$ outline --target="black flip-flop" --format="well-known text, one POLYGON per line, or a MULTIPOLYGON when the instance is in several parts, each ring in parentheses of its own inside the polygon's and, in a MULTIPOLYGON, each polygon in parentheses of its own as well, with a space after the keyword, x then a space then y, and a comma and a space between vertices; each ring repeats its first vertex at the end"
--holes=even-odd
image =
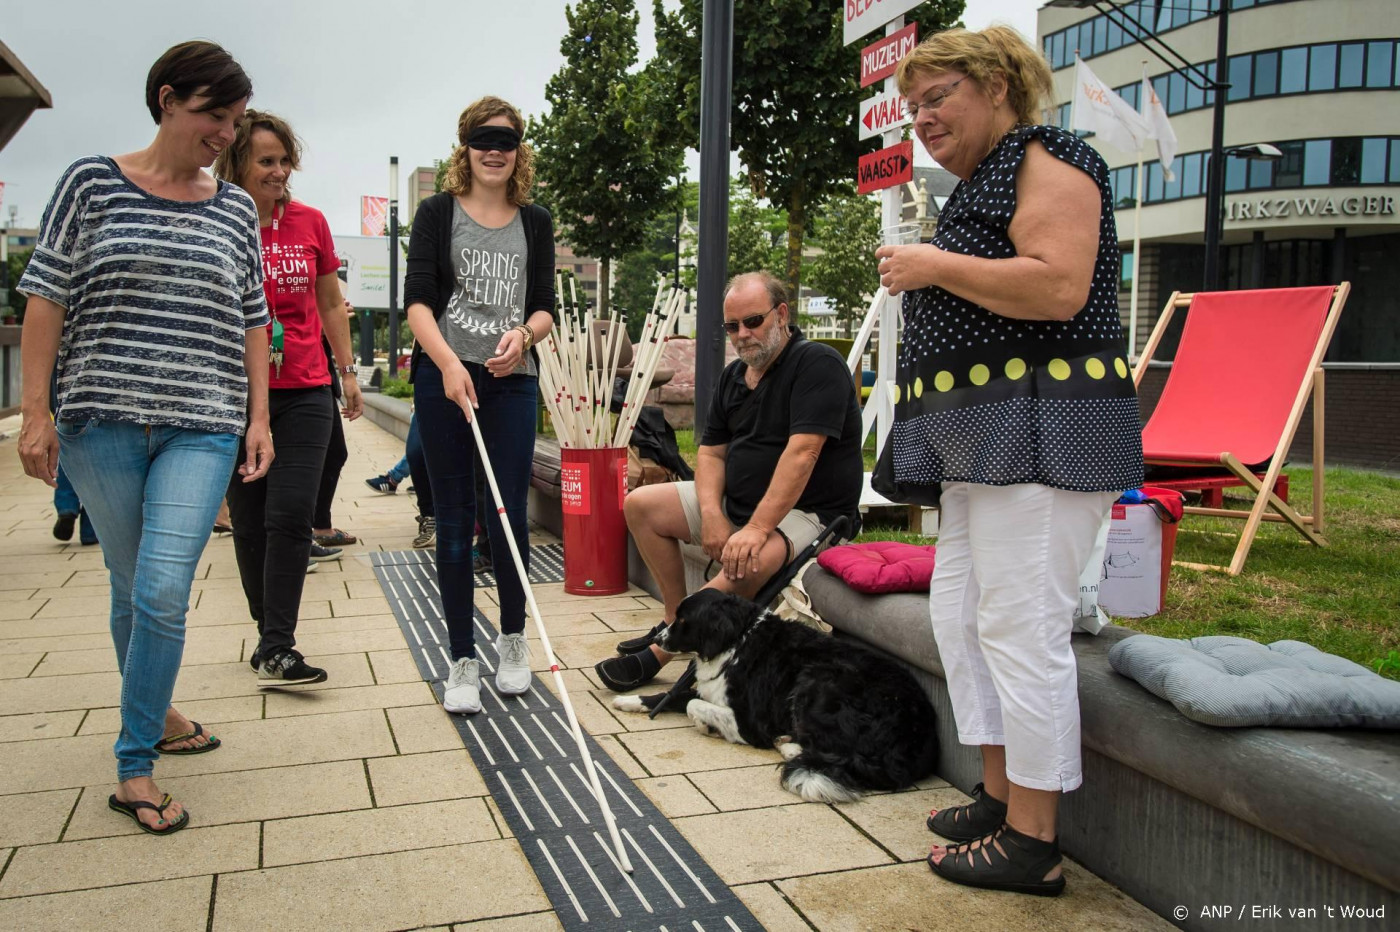
POLYGON ((201 724, 192 721, 193 731, 164 738, 156 744, 155 750, 162 755, 188 755, 204 753, 215 749, 221 746, 221 741, 216 737, 205 733, 201 724), (203 736, 207 738, 206 744, 185 748, 167 748, 163 745, 199 737, 203 736))
POLYGON ((182 812, 180 818, 169 823, 165 829, 156 829, 141 821, 137 810, 148 809, 155 811, 163 817, 164 811, 173 801, 169 794, 165 794, 160 806, 141 800, 125 803, 112 794, 109 798, 109 809, 130 817, 142 831, 154 835, 164 835, 179 831, 189 823, 190 816, 188 810, 182 812))

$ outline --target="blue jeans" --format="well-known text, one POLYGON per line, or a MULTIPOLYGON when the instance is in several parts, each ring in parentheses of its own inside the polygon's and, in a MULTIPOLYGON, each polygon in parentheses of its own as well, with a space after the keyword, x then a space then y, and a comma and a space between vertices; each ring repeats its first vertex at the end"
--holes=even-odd
MULTIPOLYGON (((406 454, 399 462, 386 473, 386 476, 396 483, 402 482, 404 478, 408 476, 410 472, 410 464, 406 454)), ((416 420, 410 424, 416 424, 416 420)), ((412 425, 409 430, 412 431, 412 425)))
POLYGON ((81 505, 79 497, 65 471, 62 462, 57 468, 56 485, 53 496, 55 510, 60 515, 77 515, 79 519, 79 542, 86 545, 97 544, 98 540, 87 512, 81 505))
POLYGON ((122 727, 114 747, 120 781, 151 775, 182 656, 191 583, 236 460, 238 435, 95 419, 57 422, 61 460, 100 537, 111 584, 110 628, 123 683, 120 700, 122 727))
MULTIPOLYGON (((421 358, 415 380, 416 415, 421 419, 420 435, 431 485, 437 532, 436 563, 452 658, 474 657, 472 541, 476 510, 475 480, 477 453, 471 427, 460 408, 445 396, 441 372, 426 355, 421 358)), ((474 383, 480 407, 475 411, 517 546, 528 570, 527 498, 532 468, 537 398, 537 377, 520 374, 498 379, 480 364, 469 363, 465 366, 474 383)), ((525 592, 514 566, 501 523, 494 514, 487 524, 500 603, 500 630, 507 634, 522 633, 525 623, 525 592)))

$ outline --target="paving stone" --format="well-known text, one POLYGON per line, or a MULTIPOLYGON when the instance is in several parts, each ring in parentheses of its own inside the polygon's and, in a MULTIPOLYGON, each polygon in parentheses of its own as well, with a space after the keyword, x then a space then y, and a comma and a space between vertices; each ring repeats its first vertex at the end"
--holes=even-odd
MULTIPOLYGON (((72 635, 105 634, 110 644, 109 612, 105 610, 98 614, 60 618, 4 618, 0 611, 0 639, 56 637, 72 635)), ((39 599, 15 604, 24 605, 39 605, 39 599)), ((0 603, 0 610, 4 609, 4 603, 0 603)))
POLYGON ((38 666, 44 657, 44 653, 0 653, 0 679, 24 678, 30 675, 38 666))
MULTIPOLYGON (((257 675, 245 661, 226 664, 209 664, 183 669, 175 687, 174 702, 178 704, 192 700, 254 695, 272 691, 259 689, 257 675)), ((328 652, 314 657, 309 649, 303 651, 316 665, 328 670, 327 682, 295 688, 298 692, 311 693, 333 689, 372 685, 372 676, 363 653, 328 652)), ((250 653, 254 646, 245 642, 245 652, 250 653)), ((93 704, 110 705, 110 701, 93 704)))
POLYGON ((433 704, 436 708, 436 699, 428 685, 421 681, 416 683, 327 689, 306 693, 289 690, 267 690, 266 703, 266 718, 272 718, 364 709, 390 709, 402 706, 433 704))
POLYGON ((100 917, 101 932, 205 932, 213 877, 205 876, 80 891, 0 900, 0 928, 33 932, 68 932, 97 928, 93 917, 100 917))
POLYGON ((618 611, 597 611, 592 613, 613 631, 630 633, 650 630, 655 624, 661 620, 661 613, 649 608, 618 611))
POLYGON ((110 644, 104 648, 79 651, 57 651, 48 653, 44 659, 33 671, 32 675, 36 677, 51 676, 63 676, 75 674, 116 671, 118 667, 113 649, 110 644))
POLYGON ((397 632, 399 628, 397 620, 390 614, 369 614, 365 615, 335 616, 313 619, 303 618, 298 622, 297 635, 299 640, 303 637, 312 635, 364 631, 379 629, 390 630, 397 632))
POLYGON ((933 844, 944 844, 945 840, 929 831, 926 822, 930 810, 962 805, 971 801, 970 797, 953 787, 868 796, 857 802, 838 805, 838 810, 901 860, 923 862, 933 844))
POLYGON ((545 912, 505 918, 487 920, 482 922, 460 923, 453 926, 452 932, 557 932, 563 932, 563 927, 553 912, 545 912))
MULTIPOLYGON (((257 823, 199 828, 196 823, 157 843, 145 834, 26 847, 18 850, 0 883, 0 898, 51 893, 100 885, 106 886, 253 869, 258 861, 259 829, 257 823)), ((124 818, 113 812, 113 818, 124 818)))
POLYGON ((369 652, 369 659, 375 681, 380 684, 422 681, 422 676, 416 666, 411 649, 379 651, 369 652))
MULTIPOLYGON (((50 600, 48 599, 80 598, 104 598, 110 600, 110 586, 105 583, 99 585, 46 587, 33 590, 14 590, 9 592, 7 597, 50 600), (27 596, 20 594, 27 591, 27 596)), ((0 577, 1 581, 6 577, 0 577)))
MULTIPOLYGON (((297 649, 313 660, 318 657, 324 659, 333 654, 359 654, 368 676, 368 666, 363 657, 364 652, 405 649, 406 641, 398 628, 375 628, 367 630, 298 634, 297 649)), ((317 660, 317 665, 326 666, 317 660)))
POLYGON ((456 750, 375 758, 367 762, 376 806, 385 807, 455 798, 485 796, 489 791, 464 747, 456 750))
POLYGON ((436 848, 501 838, 482 798, 467 798, 376 809, 365 808, 354 811, 271 821, 264 826, 263 863, 266 867, 429 848, 436 848))
MULTIPOLYGON (((370 807, 371 801, 362 761, 350 761, 260 769, 176 778, 160 778, 160 789, 181 802, 199 826, 255 822, 370 807)), ((63 840, 139 834, 140 830, 130 821, 107 809, 108 786, 85 788, 63 840)))
POLYGON ((19 572, 9 573, 0 573, 0 591, 15 590, 31 590, 49 587, 63 587, 74 575, 73 571, 35 572, 24 566, 19 572))
POLYGON ((802 802, 801 798, 782 788, 779 781, 780 775, 777 765, 780 759, 772 763, 745 768, 696 772, 690 775, 691 782, 721 811, 729 811, 796 804, 802 802))
POLYGON ((212 928, 215 932, 242 932, 247 929, 282 927, 288 914, 297 916, 299 926, 324 932, 370 932, 418 927, 548 910, 550 905, 518 845, 512 840, 497 840, 437 849, 430 853, 405 852, 221 875, 212 928), (415 896, 405 897, 402 891, 414 891, 415 896))
POLYGON ((0 708, 8 714, 20 714, 36 712, 94 708, 113 704, 120 695, 120 676, 115 672, 76 675, 62 678, 33 678, 0 680, 0 708))
POLYGON ((683 775, 639 779, 635 783, 651 800, 668 819, 715 812, 717 808, 683 775))
POLYGON ((1089 929, 1099 932, 1166 932, 1172 925, 1068 860, 1063 863, 1067 882, 1066 894, 1056 898, 1031 897, 976 889, 941 881, 923 862, 778 881, 777 886, 821 932, 864 932, 871 929, 955 929, 975 932, 1072 932, 1089 929))
MULTIPOLYGON (((75 788, 2 796, 6 809, 5 819, 0 822, 0 847, 13 847, 58 842, 80 791, 75 788)), ((0 928, 8 928, 1 919, 0 928)))
POLYGON ((357 599, 343 598, 336 598, 331 600, 331 610, 334 617, 341 617, 363 615, 384 615, 392 612, 388 599, 382 596, 375 598, 361 598, 357 599))
POLYGON ((0 622, 0 656, 16 653, 43 653, 49 651, 82 650, 106 647, 112 649, 112 642, 109 629, 96 633, 61 636, 35 636, 11 637, 3 634, 5 624, 0 622))
POLYGON ((427 684, 420 681, 418 685, 428 696, 429 704, 403 708, 390 708, 386 710, 395 740, 401 754, 414 754, 434 751, 455 750, 463 747, 462 738, 454 726, 450 715, 442 710, 427 684))
MULTIPOLYGON (((230 722, 263 719, 263 695, 232 698, 181 702, 178 707, 180 711, 193 721, 209 726, 230 722)), ((115 707, 91 709, 78 732, 82 735, 95 734, 115 735, 120 729, 120 709, 115 707)))
POLYGON ((621 744, 614 735, 600 735, 594 737, 598 744, 617 764, 624 774, 633 779, 639 779, 651 776, 626 747, 621 744))
MULTIPOLYGON (((697 816, 674 820, 674 824, 723 880, 730 885, 887 864, 890 858, 826 805, 805 802, 799 805, 697 816)), ((890 928, 876 923, 865 928, 890 928)))
POLYGON ((20 715, 7 715, 0 718, 0 742, 28 741, 60 737, 68 737, 77 733, 85 713, 79 710, 75 711, 35 713, 20 715))
MULTIPOLYGON (((109 617, 111 609, 111 600, 109 596, 89 596, 74 598, 57 598, 46 600, 41 609, 31 616, 12 616, 15 617, 32 617, 41 619, 97 616, 105 620, 109 617)), ((4 610, 4 604, 0 602, 0 611, 4 610)))
POLYGON ((744 904, 767 932, 810 932, 811 928, 794 909, 781 892, 767 883, 734 886, 732 890, 744 904))
POLYGON ((772 766, 782 760, 775 750, 731 744, 718 738, 705 736, 693 727, 656 731, 623 733, 617 738, 632 752, 651 775, 660 775, 724 769, 765 764, 772 766))
POLYGON ((24 620, 33 618, 47 602, 41 602, 37 600, 26 600, 17 599, 0 601, 0 621, 24 620))

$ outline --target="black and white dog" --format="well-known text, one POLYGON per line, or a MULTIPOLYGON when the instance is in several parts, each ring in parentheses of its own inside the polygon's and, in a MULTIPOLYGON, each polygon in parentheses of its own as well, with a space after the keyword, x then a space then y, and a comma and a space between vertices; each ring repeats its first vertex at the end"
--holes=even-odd
MULTIPOLYGON (((783 620, 738 597, 707 588, 687 598, 680 604, 676 620, 656 640, 663 650, 697 657, 697 697, 689 700, 685 711, 701 730, 731 742, 777 748, 783 757, 782 787, 810 801, 845 802, 859 799, 863 791, 902 789, 933 773, 938 758, 933 706, 911 675, 896 664, 848 640, 837 640, 800 623, 783 620)), ((640 696, 625 696, 614 699, 615 708, 636 712, 647 711, 640 696)))

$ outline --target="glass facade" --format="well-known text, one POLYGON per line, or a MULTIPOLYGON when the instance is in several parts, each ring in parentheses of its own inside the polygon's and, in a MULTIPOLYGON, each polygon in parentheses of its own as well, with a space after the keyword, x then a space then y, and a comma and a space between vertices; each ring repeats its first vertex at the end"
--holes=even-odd
MULTIPOLYGON (((1139 32, 1131 23, 1135 21, 1158 35, 1212 17, 1220 6, 1220 0, 1136 0, 1120 5, 1126 17, 1116 15, 1111 18, 1100 14, 1048 35, 1042 39, 1044 53, 1055 70, 1073 65, 1076 51, 1085 59, 1110 52, 1134 43, 1139 32)), ((1230 11, 1285 2, 1290 0, 1231 0, 1230 11)))

